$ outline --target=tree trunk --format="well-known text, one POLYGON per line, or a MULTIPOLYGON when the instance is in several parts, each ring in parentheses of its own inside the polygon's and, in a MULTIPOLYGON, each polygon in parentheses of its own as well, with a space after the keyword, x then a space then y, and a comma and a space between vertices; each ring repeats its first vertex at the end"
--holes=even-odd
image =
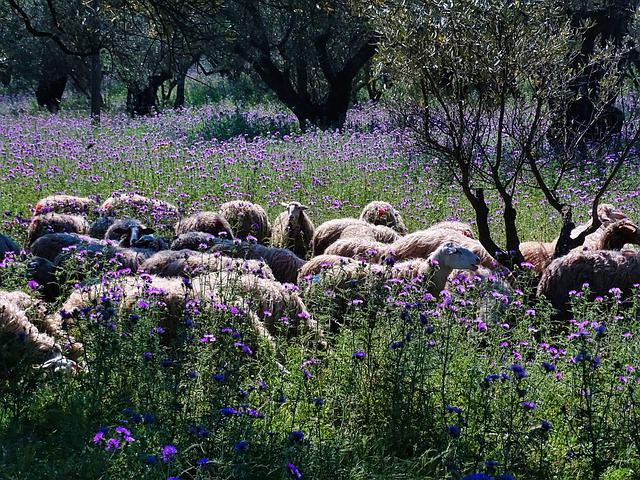
POLYGON ((68 80, 68 76, 66 72, 47 71, 47 69, 43 69, 42 74, 39 80, 35 93, 37 102, 40 107, 45 107, 50 113, 56 113, 59 111, 62 97, 68 80))
POLYGON ((624 116, 621 110, 614 106, 615 98, 602 107, 598 85, 605 74, 601 64, 591 62, 597 47, 603 47, 610 42, 617 48, 627 48, 629 52, 620 68, 628 68, 629 63, 638 61, 637 54, 631 45, 624 45, 624 40, 628 32, 635 8, 632 0, 615 0, 609 2, 603 8, 569 10, 568 14, 573 28, 580 29, 585 23, 589 25, 582 33, 582 42, 580 52, 570 66, 578 75, 571 88, 572 99, 558 109, 555 122, 559 129, 558 133, 566 131, 570 139, 585 132, 584 139, 589 140, 601 139, 613 134, 621 133, 624 116))
POLYGON ((127 99, 127 110, 131 116, 141 115, 140 116, 150 115, 153 113, 158 113, 157 96, 157 91, 163 82, 171 78, 171 74, 165 71, 159 74, 150 76, 147 85, 142 88, 136 86, 128 88, 127 99))
POLYGON ((177 80, 176 95, 174 105, 175 109, 183 108, 185 105, 185 88, 186 74, 180 74, 177 80))
POLYGON ((102 104, 101 90, 102 74, 102 67, 99 52, 91 56, 90 85, 90 113, 93 124, 100 124, 100 119, 102 104))

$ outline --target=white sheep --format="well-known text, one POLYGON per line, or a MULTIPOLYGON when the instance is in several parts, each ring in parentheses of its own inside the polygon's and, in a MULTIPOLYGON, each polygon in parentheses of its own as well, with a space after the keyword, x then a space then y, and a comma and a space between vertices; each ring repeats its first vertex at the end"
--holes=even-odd
POLYGON ((311 249, 311 243, 315 230, 314 224, 305 212, 310 208, 298 202, 293 201, 286 203, 281 203, 287 209, 279 215, 274 222, 271 237, 271 246, 290 249, 298 256, 302 258, 306 258, 311 249))

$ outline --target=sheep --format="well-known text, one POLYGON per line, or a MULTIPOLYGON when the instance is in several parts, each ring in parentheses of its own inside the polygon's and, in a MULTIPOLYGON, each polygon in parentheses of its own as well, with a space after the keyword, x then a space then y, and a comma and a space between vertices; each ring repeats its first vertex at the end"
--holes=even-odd
POLYGON ((137 214, 150 214, 155 218, 177 218, 179 211, 176 206, 168 202, 161 200, 149 198, 138 194, 118 194, 110 197, 105 200, 100 208, 101 214, 105 216, 113 216, 120 213, 128 208, 132 208, 137 214))
POLYGON ((367 237, 363 238, 346 238, 340 239, 331 245, 325 250, 325 254, 330 255, 334 255, 367 260, 371 262, 377 263, 386 252, 388 244, 378 242, 367 237))
POLYGON ((27 244, 31 245, 36 240, 40 237, 49 233, 67 233, 86 234, 89 232, 90 226, 86 219, 80 216, 66 214, 48 213, 50 214, 41 215, 33 217, 27 229, 27 244))
POLYGON ((88 233, 90 237, 100 239, 104 239, 107 231, 112 224, 116 221, 116 217, 106 216, 99 216, 96 220, 92 222, 88 233))
POLYGON ((138 248, 142 248, 152 250, 157 252, 169 249, 169 245, 167 241, 162 238, 152 234, 144 234, 138 238, 135 242, 130 242, 133 247, 138 248))
POLYGON ((315 231, 312 242, 312 247, 314 255, 320 255, 324 253, 327 247, 341 238, 352 238, 356 237, 361 238, 366 237, 382 243, 391 243, 400 238, 400 235, 392 229, 388 227, 380 225, 373 225, 358 219, 350 218, 341 218, 327 221, 320 225, 315 231))
POLYGON ((46 333, 40 331, 28 318, 25 310, 34 305, 36 301, 22 292, 10 292, 0 290, 0 336, 15 345, 21 344, 25 353, 32 359, 38 363, 43 362, 41 368, 53 369, 55 372, 62 371, 73 373, 77 367, 75 363, 61 356, 59 352, 59 348, 54 338, 46 333))
POLYGON ((471 225, 463 222, 455 221, 442 221, 430 226, 427 230, 441 229, 457 231, 466 237, 473 239, 475 239, 471 225))
POLYGON ((391 204, 381 201, 373 201, 366 205, 363 209, 359 219, 375 225, 383 225, 392 228, 401 235, 406 235, 408 231, 401 216, 400 215, 391 204))
POLYGON ((499 266, 498 262, 494 259, 478 241, 466 236, 458 230, 446 228, 436 228, 432 227, 428 229, 415 232, 401 238, 387 247, 388 255, 398 261, 414 258, 427 258, 442 244, 453 241, 458 244, 473 251, 481 260, 481 265, 491 269, 495 269, 499 266))
POLYGON ((33 242, 30 246, 30 253, 34 256, 42 257, 52 261, 66 248, 76 245, 80 248, 87 248, 90 246, 93 248, 103 248, 107 246, 107 242, 94 239, 86 236, 68 233, 54 233, 44 235, 33 242))
POLYGON ((98 204, 94 199, 87 197, 81 197, 61 194, 59 195, 51 195, 39 200, 34 207, 34 211, 36 215, 40 215, 49 213, 86 214, 98 208, 98 204))
POLYGON ((556 319, 568 319, 572 315, 569 305, 570 291, 580 292, 584 284, 588 284, 591 299, 597 296, 605 296, 614 288, 620 289, 621 295, 628 296, 636 284, 640 283, 640 255, 624 252, 599 250, 597 251, 573 251, 565 256, 553 260, 546 268, 540 280, 537 290, 538 297, 545 297, 557 311, 556 319))
POLYGON ((453 241, 448 241, 438 246, 426 259, 414 259, 394 264, 391 270, 396 278, 403 278, 409 280, 418 278, 429 279, 429 293, 436 294, 445 289, 450 275, 454 269, 464 270, 478 271, 478 265, 482 260, 473 250, 453 241))
POLYGON ((197 251, 202 251, 207 250, 215 245, 222 243, 230 244, 230 241, 222 239, 211 234, 203 232, 197 232, 193 231, 191 232, 183 233, 173 240, 170 246, 171 250, 182 250, 187 249, 197 251))
POLYGON ((136 219, 126 219, 124 220, 116 220, 107 230, 105 234, 105 239, 110 240, 119 241, 121 246, 128 247, 136 243, 140 237, 140 236, 154 234, 154 229, 147 227, 136 219))
POLYGON ((21 250, 19 245, 12 239, 8 236, 0 233, 0 262, 4 257, 8 253, 20 254, 21 250))
MULTIPOLYGON (((597 214, 599 219, 602 224, 599 228, 599 231, 610 224, 619 220, 623 220, 627 218, 625 214, 614 206, 610 204, 599 204, 597 208, 597 214)), ((571 233, 571 237, 574 238, 592 225, 592 218, 587 223, 578 226, 573 229, 571 233)), ((558 238, 556 238, 553 244, 557 243, 558 238)))
POLYGON ((328 288, 342 293, 333 306, 333 312, 329 330, 336 334, 340 327, 338 320, 342 315, 347 305, 345 301, 350 296, 343 294, 352 286, 358 285, 359 291, 366 291, 368 296, 375 289, 381 288, 388 280, 403 280, 408 282, 426 285, 429 292, 435 295, 445 288, 449 276, 453 269, 464 269, 477 270, 480 258, 470 250, 453 242, 446 242, 438 247, 427 259, 416 259, 404 262, 400 262, 391 267, 373 264, 366 264, 350 260, 330 259, 336 262, 324 271, 317 281, 311 282, 308 291, 319 288, 323 292, 328 288))
POLYGON ((264 209, 259 205, 250 202, 239 200, 235 200, 221 204, 219 211, 222 216, 227 219, 236 236, 244 240, 250 235, 255 237, 258 243, 263 243, 270 235, 271 229, 267 215, 264 209))
POLYGON ((241 293, 239 297, 247 307, 257 308, 257 315, 262 321, 267 332, 275 336, 280 326, 285 326, 289 337, 300 333, 300 323, 303 323, 305 332, 315 332, 318 345, 323 349, 326 345, 316 323, 311 316, 299 295, 292 289, 272 280, 262 279, 252 275, 240 275, 230 272, 214 272, 196 277, 192 280, 193 291, 212 289, 219 291, 221 296, 237 293, 241 293))
POLYGON ((121 311, 131 311, 136 305, 141 296, 150 291, 150 300, 165 311, 160 324, 166 331, 166 340, 174 339, 177 322, 183 318, 186 303, 193 297, 202 305, 225 304, 231 306, 247 306, 259 311, 247 316, 256 332, 260 334, 276 333, 277 327, 276 323, 285 317, 290 319, 289 333, 298 333, 298 323, 303 319, 307 331, 318 331, 299 296, 294 292, 278 283, 251 275, 239 275, 234 272, 215 272, 194 277, 188 286, 179 278, 162 278, 146 274, 144 278, 132 277, 122 277, 111 285, 94 285, 86 292, 74 291, 63 304, 61 309, 47 319, 49 328, 54 331, 62 331, 66 319, 67 326, 75 326, 74 316, 83 307, 102 297, 105 291, 117 291, 117 301, 121 311))
POLYGON ((314 225, 305 212, 310 208, 295 201, 287 203, 281 203, 287 210, 281 213, 274 222, 271 237, 271 246, 290 249, 298 256, 302 258, 306 258, 311 248, 311 243, 315 229, 314 225))
POLYGON ((210 234, 216 236, 224 236, 229 239, 233 239, 234 235, 231 226, 225 217, 217 212, 206 211, 197 213, 191 216, 184 218, 177 222, 174 228, 174 232, 177 237, 189 232, 201 232, 210 234))
POLYGON ((258 244, 247 242, 234 243, 230 242, 225 242, 213 246, 210 250, 219 252, 230 257, 258 260, 264 261, 271 269, 277 281, 283 283, 296 283, 298 276, 298 272, 304 264, 306 262, 289 250, 280 248, 268 247, 258 244))
POLYGON ((211 271, 238 271, 255 275, 260 278, 275 280, 272 271, 265 263, 254 260, 234 259, 218 254, 202 253, 190 250, 171 250, 158 252, 144 262, 140 268, 143 272, 163 277, 182 276, 199 274, 211 271))
MULTIPOLYGON (((594 250, 620 250, 627 244, 640 244, 640 229, 634 224, 626 219, 610 222, 607 226, 591 235, 587 236, 582 246, 577 247, 571 251, 594 250)), ((519 248, 526 262, 531 263, 538 274, 542 274, 546 266, 550 263, 553 258, 556 246, 555 242, 522 242, 519 248)))
POLYGON ((326 270, 335 265, 348 265, 346 264, 360 265, 360 263, 350 258, 337 255, 333 255, 323 254, 324 255, 319 255, 312 258, 301 267, 298 273, 298 284, 300 285, 318 275, 323 271, 326 270))
POLYGON ((555 244, 552 242, 543 242, 529 241, 520 243, 519 249, 525 261, 533 266, 533 270, 539 275, 543 272, 545 268, 552 259, 555 251, 555 244))

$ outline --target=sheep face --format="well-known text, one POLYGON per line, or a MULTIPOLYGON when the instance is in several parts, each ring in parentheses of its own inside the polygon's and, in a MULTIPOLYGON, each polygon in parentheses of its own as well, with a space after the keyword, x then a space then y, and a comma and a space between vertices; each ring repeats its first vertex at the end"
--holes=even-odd
POLYGON ((110 226, 105 235, 105 239, 119 241, 121 247, 129 247, 136 243, 140 238, 141 236, 154 234, 155 230, 148 228, 135 220, 118 220, 110 226))
POLYGON ((444 267, 454 269, 477 270, 481 259, 474 253, 472 251, 453 242, 446 242, 433 254, 432 259, 438 260, 438 264, 444 267))
POLYGON ((287 214, 289 219, 289 223, 297 225, 299 222, 300 217, 303 212, 309 209, 309 207, 298 202, 294 201, 287 203, 282 201, 281 205, 287 209, 287 214))
POLYGON ((131 241, 131 246, 138 248, 143 248, 155 251, 167 250, 168 246, 167 242, 163 239, 152 234, 144 234, 139 237, 136 241, 131 241))

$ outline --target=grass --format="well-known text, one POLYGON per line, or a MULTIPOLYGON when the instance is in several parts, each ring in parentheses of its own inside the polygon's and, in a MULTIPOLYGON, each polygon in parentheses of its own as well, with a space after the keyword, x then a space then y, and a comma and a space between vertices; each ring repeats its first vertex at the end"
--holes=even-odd
MULTIPOLYGON (((639 476, 638 358, 640 353, 637 293, 624 305, 611 298, 598 303, 577 299, 578 322, 567 325, 553 323, 548 305, 532 297, 526 273, 518 278, 522 292, 502 301, 499 284, 477 284, 462 282, 450 294, 431 299, 424 284, 387 282, 374 278, 339 289, 327 279, 302 288, 300 296, 325 332, 336 317, 345 325, 338 334, 327 334, 330 349, 318 352, 310 333, 294 338, 278 335, 275 349, 254 334, 245 312, 232 313, 232 303, 187 302, 175 321, 177 333, 170 343, 151 331, 166 317, 157 292, 144 294, 150 306, 119 310, 114 287, 119 281, 93 272, 101 291, 70 329, 84 343, 88 370, 76 376, 44 375, 31 367, 31 359, 8 339, 3 343, 0 391, 0 478, 84 479, 88 478, 157 479, 269 478, 358 479, 459 479, 481 473, 493 478, 630 479, 639 476), (167 444, 176 446, 177 454, 162 454, 167 444), (118 448, 109 447, 108 439, 118 440, 118 448), (105 426, 104 438, 93 437, 105 426), (214 334, 215 342, 199 341, 214 334), (237 342, 251 347, 250 355, 237 342)), ((473 220, 469 206, 430 161, 413 153, 411 142, 370 111, 351 112, 347 131, 218 140, 203 134, 208 124, 230 113, 223 106, 134 121, 122 116, 105 117, 100 129, 75 116, 5 115, 0 130, 0 205, 4 213, 1 229, 22 241, 32 205, 41 197, 55 193, 93 195, 103 200, 115 191, 134 191, 177 203, 183 214, 212 208, 235 197, 265 204, 271 218, 281 211, 280 201, 295 199, 310 205, 315 224, 334 217, 357 216, 362 206, 373 199, 384 199, 399 207, 411 231, 445 219, 473 220)), ((558 234, 558 220, 536 192, 521 188, 518 218, 524 238, 546 240, 558 234)), ((609 197, 632 218, 638 217, 637 176, 626 175, 609 197)), ((584 219, 588 212, 581 199, 592 186, 592 172, 585 172, 567 184, 566 193, 584 219)), ((0 274, 0 287, 29 290, 22 274, 23 258, 5 263, 0 274)), ((242 294, 229 285, 228 299, 242 294)), ((50 314, 60 309, 60 302, 48 306, 50 314)), ((89 271, 91 261, 73 268, 89 271)), ((200 297, 186 288, 186 299, 200 297)), ((259 111, 246 118, 272 115, 259 111)), ((501 219, 494 211, 494 228, 501 219)))

